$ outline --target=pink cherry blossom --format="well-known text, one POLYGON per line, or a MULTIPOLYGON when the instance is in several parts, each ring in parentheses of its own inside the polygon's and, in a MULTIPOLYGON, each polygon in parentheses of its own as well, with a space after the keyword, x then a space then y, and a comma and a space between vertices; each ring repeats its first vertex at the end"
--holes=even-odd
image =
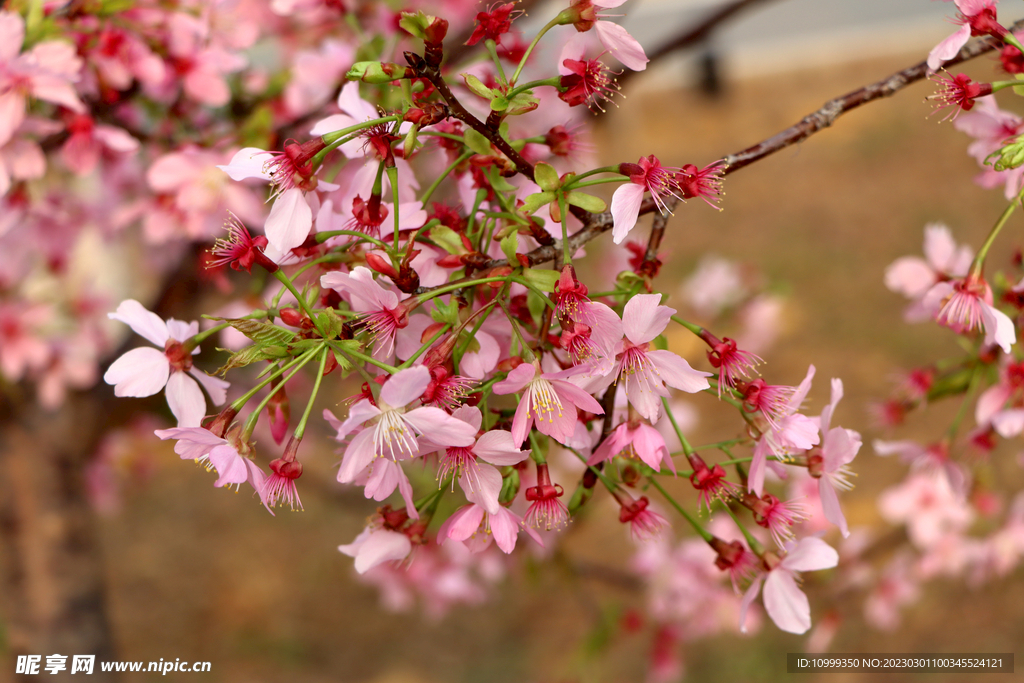
POLYGON ((668 213, 667 196, 682 200, 682 193, 675 174, 681 169, 670 167, 663 167, 657 157, 652 155, 638 159, 637 164, 620 164, 620 172, 629 176, 631 182, 621 185, 613 194, 610 211, 613 217, 613 242, 619 245, 636 224, 645 191, 650 193, 652 199, 662 214, 668 213))
POLYGON ((662 294, 645 294, 632 297, 625 305, 622 318, 623 338, 616 344, 616 363, 608 374, 601 377, 588 387, 596 392, 602 391, 614 381, 622 380, 628 400, 641 416, 655 423, 660 415, 660 398, 670 396, 667 386, 693 394, 710 387, 707 379, 712 373, 694 370, 686 360, 669 351, 652 349, 651 342, 662 333, 676 310, 659 304, 662 294))
POLYGON ((573 0, 570 11, 574 12, 574 25, 577 31, 583 32, 594 28, 602 44, 625 66, 635 71, 645 70, 648 60, 640 43, 621 26, 606 19, 615 15, 599 14, 602 10, 620 7, 626 0, 600 0, 596 2, 589 0, 573 0))
POLYGON ((674 472, 676 468, 661 433, 651 425, 639 422, 624 422, 617 426, 601 443, 586 463, 591 466, 609 459, 623 452, 628 456, 635 456, 659 473, 663 464, 674 472))
POLYGON ((523 444, 534 425, 541 432, 562 443, 571 438, 575 430, 578 408, 597 415, 604 414, 603 408, 591 395, 565 380, 578 372, 576 368, 556 373, 542 373, 539 364, 535 362, 521 364, 510 372, 506 378, 493 385, 494 394, 502 395, 523 392, 514 415, 511 434, 514 444, 523 444))
MULTIPOLYGON (((448 446, 439 458, 438 481, 446 481, 450 475, 456 479, 467 496, 473 495, 475 500, 490 513, 495 514, 499 507, 498 498, 502 484, 502 477, 497 467, 511 466, 521 462, 528 456, 528 452, 517 449, 509 432, 502 430, 490 430, 479 436, 474 443, 468 446, 448 446)), ((477 431, 481 428, 483 416, 477 407, 463 406, 451 413, 453 418, 463 421, 477 431)), ((426 447, 421 444, 421 450, 426 451, 426 447)))
POLYGON ((966 333, 978 328, 984 333, 984 344, 989 345, 998 345, 1006 353, 1010 353, 1011 347, 1016 341, 1016 331, 1014 323, 1006 314, 994 307, 991 289, 981 276, 968 274, 964 279, 951 282, 940 282, 932 287, 923 297, 922 302, 926 310, 934 311, 935 321, 960 333, 966 333))
POLYGON ((860 433, 840 427, 830 428, 832 416, 838 403, 843 395, 843 385, 840 379, 833 379, 831 400, 820 415, 820 431, 823 437, 820 455, 810 456, 809 461, 809 469, 812 475, 818 477, 819 493, 823 512, 826 519, 837 526, 844 537, 849 537, 849 531, 845 517, 839 505, 836 489, 848 490, 852 488, 852 483, 848 480, 851 473, 848 466, 856 456, 862 444, 860 433))
POLYGON ((969 526, 975 517, 972 509, 950 485, 948 479, 935 471, 915 471, 901 484, 886 490, 878 497, 878 507, 883 517, 890 522, 905 524, 911 541, 920 548, 927 548, 939 542, 944 536, 961 532, 969 526))
POLYGON ((760 496, 763 492, 765 473, 769 454, 784 459, 797 452, 804 451, 819 443, 818 429, 814 421, 798 412, 810 388, 815 372, 815 367, 811 365, 805 378, 796 389, 778 387, 779 392, 767 392, 774 387, 757 380, 748 385, 746 405, 756 396, 760 410, 770 423, 756 443, 748 477, 748 490, 760 496), (758 389, 753 395, 750 390, 752 386, 758 389))
POLYGON ((990 27, 995 23, 995 6, 999 0, 954 0, 959 11, 959 15, 955 22, 961 26, 958 30, 935 46, 930 52, 927 59, 928 68, 932 71, 936 70, 945 62, 956 56, 972 35, 982 35, 994 29, 990 27))
POLYGON ((519 531, 526 531, 542 548, 544 544, 538 533, 532 528, 525 525, 520 517, 506 508, 499 505, 492 512, 483 505, 474 494, 466 494, 472 504, 460 508, 451 515, 438 530, 437 542, 441 543, 448 539, 465 543, 472 552, 477 553, 487 549, 492 539, 502 552, 510 554, 516 546, 519 531))
POLYGON ((807 537, 790 545, 781 560, 776 557, 769 563, 769 571, 764 575, 757 577, 747 590, 743 598, 740 620, 741 630, 746 631, 746 613, 764 584, 764 604, 766 611, 777 627, 784 631, 799 634, 807 632, 811 625, 810 607, 807 597, 799 588, 797 572, 822 570, 834 567, 838 564, 838 553, 819 538, 807 537))
POLYGON ((21 52, 25 36, 25 23, 21 16, 15 12, 1 11, 0 16, 0 146, 8 142, 25 117, 27 97, 30 96, 60 105, 74 112, 84 113, 85 108, 71 84, 77 81, 82 64, 72 43, 57 41, 47 41, 39 42, 27 52, 21 52))
MULTIPOLYGON (((406 306, 400 304, 399 296, 395 292, 384 288, 373 278, 373 273, 367 268, 359 265, 349 273, 333 271, 321 276, 321 286, 335 290, 347 297, 355 311, 364 314, 359 323, 366 328, 373 343, 375 356, 386 357, 392 353, 398 332, 408 326, 410 318, 406 306)), ((416 338, 416 348, 420 347, 416 338)))
POLYGON ((376 406, 364 399, 353 405, 345 422, 340 425, 337 438, 342 440, 365 422, 367 427, 355 434, 345 451, 338 475, 338 482, 350 483, 377 458, 390 459, 393 463, 401 457, 411 457, 419 452, 418 434, 426 437, 432 445, 466 447, 474 443, 477 430, 467 423, 455 418, 438 408, 422 406, 410 409, 406 407, 422 395, 431 381, 430 371, 422 366, 413 366, 392 375, 382 388, 376 406))
POLYGON ((191 427, 156 430, 155 434, 162 440, 177 439, 174 450, 184 460, 192 460, 199 464, 217 469, 218 477, 214 483, 216 487, 237 486, 247 481, 263 499, 262 491, 266 475, 251 459, 240 454, 239 444, 217 436, 208 430, 197 426, 191 427))
POLYGON ((948 227, 940 223, 930 223, 925 226, 924 251, 925 259, 914 256, 901 257, 888 266, 885 273, 885 285, 892 291, 900 293, 915 302, 904 314, 908 322, 918 322, 931 317, 919 302, 936 283, 957 277, 962 277, 967 274, 973 255, 972 249, 965 245, 957 246, 948 227))
POLYGON ((216 406, 225 401, 228 382, 208 375, 193 367, 191 356, 199 352, 198 348, 187 351, 183 343, 198 333, 198 322, 186 323, 172 319, 165 322, 136 301, 129 299, 121 303, 115 313, 108 314, 109 318, 126 323, 137 333, 164 350, 141 347, 130 350, 112 363, 104 376, 104 381, 115 386, 115 395, 121 397, 144 397, 153 395, 166 388, 167 400, 172 412, 178 420, 178 427, 198 427, 202 418, 206 413, 206 404, 200 385, 205 388, 216 406))
POLYGON ((405 560, 412 550, 410 539, 402 533, 385 529, 373 529, 367 526, 352 543, 338 546, 338 550, 344 554, 355 559, 354 565, 357 572, 363 574, 374 567, 385 562, 405 560))

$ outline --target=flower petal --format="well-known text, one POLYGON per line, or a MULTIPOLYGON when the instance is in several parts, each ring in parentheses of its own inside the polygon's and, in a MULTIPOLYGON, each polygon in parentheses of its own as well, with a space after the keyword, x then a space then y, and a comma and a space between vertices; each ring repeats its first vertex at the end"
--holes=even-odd
POLYGON ((303 192, 298 188, 291 188, 281 193, 275 201, 265 224, 265 234, 270 244, 282 252, 286 252, 302 244, 308 236, 312 225, 312 211, 306 200, 303 192))
POLYGON ((611 211, 613 218, 613 240, 614 244, 620 244, 636 224, 644 192, 644 186, 629 182, 618 187, 613 194, 611 206, 611 211))
POLYGON ((178 427, 199 427, 206 412, 206 403, 201 390, 195 380, 183 372, 172 372, 167 382, 166 393, 167 400, 172 412, 178 420, 178 427))
POLYGON ((769 573, 765 582, 763 599, 766 610, 769 616, 781 630, 792 633, 799 634, 805 633, 811 626, 809 601, 806 596, 799 588, 792 573, 780 568, 769 573))
POLYGON ((115 395, 119 397, 146 397, 158 393, 167 383, 171 365, 163 352, 149 347, 142 347, 128 351, 111 364, 104 376, 104 381, 115 386, 115 395))
POLYGON ((108 314, 108 318, 120 321, 130 326, 132 330, 152 343, 157 346, 163 348, 169 336, 166 324, 160 317, 146 309, 142 304, 135 300, 129 299, 121 302, 116 311, 108 314))

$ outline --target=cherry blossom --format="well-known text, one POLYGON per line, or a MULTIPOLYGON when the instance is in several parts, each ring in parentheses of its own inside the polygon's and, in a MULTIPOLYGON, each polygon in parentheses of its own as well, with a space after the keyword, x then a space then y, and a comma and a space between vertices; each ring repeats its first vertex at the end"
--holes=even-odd
POLYGON ((198 333, 198 322, 186 323, 172 319, 165 322, 137 301, 130 299, 121 303, 115 312, 108 314, 109 318, 128 324, 135 332, 163 350, 142 347, 130 350, 112 363, 104 376, 104 381, 115 386, 115 396, 144 397, 153 395, 166 388, 167 400, 172 412, 178 420, 178 427, 198 427, 201 419, 206 413, 206 404, 200 385, 205 388, 216 406, 225 401, 228 382, 208 375, 193 367, 191 356, 200 352, 198 347, 189 349, 185 342, 198 333))
POLYGON ((768 571, 755 579, 744 594, 740 618, 741 630, 746 631, 746 615, 750 606, 764 585, 764 606, 770 618, 783 631, 799 634, 807 632, 811 627, 810 607, 807 597, 799 588, 797 572, 822 570, 834 567, 838 564, 839 554, 819 538, 807 537, 788 546, 786 554, 780 559, 773 555, 765 561, 768 571))

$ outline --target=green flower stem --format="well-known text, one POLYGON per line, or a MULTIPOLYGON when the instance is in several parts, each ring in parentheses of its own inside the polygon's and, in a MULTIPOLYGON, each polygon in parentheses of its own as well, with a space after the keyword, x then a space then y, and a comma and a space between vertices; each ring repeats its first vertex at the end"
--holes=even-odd
POLYGON ((358 231, 346 230, 335 230, 316 233, 315 238, 318 243, 322 243, 333 237, 340 236, 351 236, 360 238, 377 246, 385 250, 389 248, 384 242, 358 231))
POLYGON ((320 327, 318 320, 313 311, 309 307, 305 299, 297 290, 286 274, 280 269, 274 272, 274 276, 281 282, 296 299, 298 304, 314 324, 322 337, 328 337, 320 327))
MULTIPOLYGON (((329 253, 306 263, 299 268, 293 273, 293 277, 297 278, 303 274, 308 270, 324 263, 339 262, 346 262, 352 259, 345 254, 340 252, 338 253, 329 253)), ((342 315, 348 312, 340 311, 335 311, 342 315)))
POLYGON ((684 327, 695 335, 700 336, 704 329, 700 326, 689 322, 677 316, 673 315, 670 320, 684 327))
POLYGON ((552 28, 560 23, 556 18, 548 22, 537 34, 527 48, 510 81, 509 82, 514 85, 521 73, 530 55, 543 36, 552 28))
POLYGON ((518 342, 521 349, 522 356, 526 362, 534 362, 536 357, 533 351, 526 342, 519 327, 518 321, 512 316, 505 303, 499 296, 498 301, 499 305, 504 313, 510 324, 515 338, 518 342))
POLYGON ((400 230, 399 205, 397 167, 391 166, 386 169, 391 189, 393 201, 394 223, 394 229, 393 242, 395 251, 397 254, 400 230))
POLYGON ((465 144, 464 136, 436 131, 422 131, 418 134, 421 136, 429 136, 446 138, 465 144))
POLYGON ((394 374, 398 372, 398 368, 382 362, 361 352, 339 347, 329 341, 330 347, 339 353, 376 366, 384 370, 390 374, 394 374))
POLYGON ((427 189, 422 195, 420 200, 424 207, 428 204, 427 203, 440 184, 456 167, 463 163, 476 153, 471 150, 468 150, 460 156, 441 173, 427 189))
POLYGON ((400 365, 398 367, 398 371, 413 366, 411 365, 451 328, 452 326, 445 324, 438 332, 434 334, 430 340, 424 344, 408 359, 400 365))
MULTIPOLYGON (((744 463, 752 461, 753 457, 747 457, 743 458, 737 458, 721 461, 713 464, 725 466, 744 463)), ((689 477, 693 475, 694 471, 692 470, 677 470, 676 474, 680 477, 689 477)), ((769 455, 768 460, 779 461, 777 457, 769 455)), ((685 454, 682 452, 679 452, 670 454, 672 457, 685 454)))
POLYGON ((514 87, 509 92, 505 94, 506 99, 510 100, 520 93, 536 87, 548 86, 555 87, 559 87, 561 78, 561 76, 556 76, 546 79, 532 81, 525 84, 514 87))
POLYGON ((975 365, 972 371, 967 390, 964 395, 964 398, 947 432, 947 438, 951 441, 955 438, 960 426, 970 407, 973 403, 973 397, 981 378, 982 373, 979 365, 975 365))
POLYGON ((496 68, 497 73, 499 77, 499 83, 506 82, 507 81, 501 61, 496 50, 496 42, 492 39, 488 38, 484 42, 485 47, 487 50, 490 57, 496 68))
POLYGON ((417 296, 419 305, 421 305, 430 299, 459 289, 492 282, 505 282, 509 279, 506 275, 502 277, 491 277, 468 280, 460 280, 444 285, 439 286, 435 289, 430 290, 417 296))
POLYGON ((663 398, 661 399, 667 415, 669 418, 674 430, 682 445, 684 454, 688 456, 694 453, 694 450, 683 434, 681 429, 678 424, 670 407, 667 398, 663 398))
POLYGON ((237 413, 242 410, 252 397, 256 395, 261 389, 303 360, 308 355, 316 351, 316 348, 312 348, 301 355, 294 357, 285 364, 268 375, 258 384, 238 398, 231 402, 231 410, 237 413))
POLYGON ((599 179, 581 182, 569 182, 563 188, 565 191, 574 190, 585 187, 613 183, 620 183, 629 178, 625 176, 621 176, 616 178, 599 179))
POLYGON ((392 115, 356 124, 340 130, 325 134, 321 138, 327 146, 322 150, 312 157, 311 162, 315 168, 319 166, 328 153, 340 145, 345 137, 351 134, 376 125, 387 122, 393 122, 401 120, 401 115, 392 115))
POLYGON ((513 282, 523 285, 534 292, 539 295, 545 304, 547 306, 553 310, 555 310, 556 306, 551 300, 548 293, 546 293, 541 290, 534 284, 522 277, 515 276, 508 278, 513 282))
POLYGON ((232 404, 232 408, 240 410, 244 403, 257 392, 284 373, 291 369, 290 374, 274 387, 253 411, 245 423, 242 434, 243 441, 249 441, 259 417, 273 395, 301 370, 321 349, 314 348, 276 371, 244 396, 232 404))
POLYGON ((558 205, 560 214, 562 231, 562 237, 563 265, 571 265, 572 261, 569 244, 567 210, 567 204, 564 192, 558 192, 558 205))
POLYGON ((987 237, 985 242, 979 250, 972 264, 968 277, 980 277, 983 271, 985 259, 989 250, 1000 232, 1015 209, 1017 204, 1024 200, 1024 187, 1008 205, 995 224, 987 237))
POLYGON ((614 165, 593 169, 576 175, 572 180, 564 189, 568 189, 575 186, 581 180, 590 176, 601 173, 613 173, 620 177, 610 180, 619 182, 630 179, 619 171, 620 165, 614 165))
MULTIPOLYGON (((610 479, 599 469, 593 466, 587 465, 587 469, 593 472, 602 482, 610 492, 617 490, 618 487, 616 483, 610 479)), ((565 447, 575 455, 586 465, 587 460, 583 455, 573 448, 565 447)))
POLYGON ((750 534, 745 525, 740 522, 731 508, 723 502, 721 505, 727 512, 733 520, 744 536, 752 552, 760 556, 764 552, 764 548, 758 540, 750 534))
POLYGON ((649 481, 662 495, 686 520, 703 539, 705 541, 710 543, 714 536, 709 532, 672 497, 667 493, 657 480, 657 477, 650 477, 649 481))
MULTIPOLYGON (((231 323, 221 323, 207 330, 205 330, 187 341, 191 347, 195 348, 207 340, 212 335, 214 335, 221 331, 231 327, 231 323)), ((258 319, 262 317, 266 317, 266 310, 258 310, 245 316, 248 318, 258 319), (255 313, 261 313, 259 316, 255 313)))
MULTIPOLYGON (((1012 46, 1016 48, 1024 55, 1024 47, 1016 37, 1013 33, 1008 31, 1006 35, 1003 38, 1003 42, 1012 46)), ((1016 82, 1015 85, 1020 85, 1020 82, 1016 82)))
POLYGON ((546 459, 538 442, 536 435, 536 431, 531 429, 529 436, 531 447, 531 451, 530 455, 536 464, 546 464, 546 459))
POLYGON ((301 419, 294 432, 295 439, 302 439, 303 437, 307 422, 319 390, 324 374, 329 349, 325 346, 321 351, 320 366, 319 371, 316 375, 314 385, 301 419))
MULTIPOLYGON (((485 306, 486 312, 479 317, 464 344, 460 344, 453 355, 453 361, 457 367, 466 351, 471 340, 474 339, 482 325, 494 310, 496 301, 492 301, 485 306)), ((485 309, 479 309, 482 311, 485 309)))

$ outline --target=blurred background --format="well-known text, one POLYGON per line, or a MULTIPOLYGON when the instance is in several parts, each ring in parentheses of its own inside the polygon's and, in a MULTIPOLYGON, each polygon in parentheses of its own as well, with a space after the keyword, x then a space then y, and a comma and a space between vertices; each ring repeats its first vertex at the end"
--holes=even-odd
MULTIPOLYGON (((357 536, 375 507, 355 489, 339 486, 327 426, 315 421, 300 488, 305 512, 270 515, 254 500, 212 487, 210 475, 152 438, 154 421, 105 440, 102 455, 99 536, 110 621, 120 660, 188 659, 213 662, 209 681, 357 681, 365 683, 643 681, 652 646, 652 626, 643 615, 647 596, 629 566, 635 547, 600 493, 566 532, 553 557, 516 555, 476 603, 433 617, 418 604, 397 612, 384 607, 377 588, 357 580, 350 560, 335 549, 357 536)), ((865 444, 854 463, 857 487, 841 497, 852 528, 886 529, 876 507, 876 495, 904 478, 905 465, 874 455, 873 438, 938 439, 957 406, 935 405, 892 432, 875 424, 869 407, 887 397, 906 368, 958 352, 956 337, 943 327, 903 323, 904 300, 883 287, 884 268, 901 255, 920 255, 925 223, 944 221, 958 241, 977 247, 1005 205, 1000 192, 971 184, 978 167, 965 151, 968 140, 923 102, 935 85, 925 82, 845 115, 829 130, 727 177, 722 213, 690 201, 668 223, 660 282, 669 304, 701 323, 682 286, 709 253, 733 263, 749 288, 767 291, 774 301, 761 374, 772 384, 797 384, 812 362, 818 370, 806 413, 817 414, 828 399, 828 379, 842 377, 847 392, 835 419, 863 434, 865 444)), ((627 163, 654 152, 665 165, 704 164, 769 137, 836 97, 922 60, 930 48, 953 29, 943 19, 952 4, 925 1, 775 1, 759 2, 696 48, 630 80, 616 106, 596 120, 595 143, 600 164, 627 163)), ((864 593, 807 578, 814 620, 839 624, 830 652, 1012 652, 1024 635, 1024 585, 1019 572, 969 588, 962 579, 933 580, 891 633, 870 628, 863 619, 864 593)), ((807 650, 807 637, 783 634, 765 619, 760 631, 747 636, 730 632, 690 642, 681 651, 688 681, 775 681, 785 675, 785 653, 807 650)), ((628 26, 649 50, 724 3, 656 0, 627 4, 628 26)), ((735 427, 708 396, 688 401, 691 443, 733 438, 735 427)), ((1015 491, 1022 481, 1016 446, 1006 443, 993 453, 985 475, 1015 491)), ((1024 242, 1019 220, 998 241, 990 266, 1016 273, 1010 257, 1024 242)), ((699 369, 709 369, 698 342, 680 333, 669 344, 699 369)), ((970 681, 968 674, 872 675, 870 680, 970 681)), ((985 55, 962 69, 980 80, 992 80, 996 58, 985 55)), ((836 683, 869 680, 868 673, 802 677, 836 683)), ((687 504, 697 505, 687 481, 669 487, 687 504)), ((596 254, 613 248, 607 234, 587 248, 596 254)), ((354 385, 337 385, 337 400, 354 392, 354 385)), ((0 681, 14 669, 5 662, 0 681)), ((154 680, 143 673, 125 680, 154 680)))

